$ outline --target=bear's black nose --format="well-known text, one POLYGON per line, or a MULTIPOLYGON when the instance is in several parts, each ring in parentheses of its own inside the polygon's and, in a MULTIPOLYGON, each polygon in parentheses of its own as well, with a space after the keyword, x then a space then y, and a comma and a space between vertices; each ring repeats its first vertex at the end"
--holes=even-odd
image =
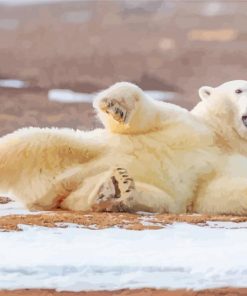
POLYGON ((243 115, 242 118, 243 123, 247 128, 247 115, 243 115))

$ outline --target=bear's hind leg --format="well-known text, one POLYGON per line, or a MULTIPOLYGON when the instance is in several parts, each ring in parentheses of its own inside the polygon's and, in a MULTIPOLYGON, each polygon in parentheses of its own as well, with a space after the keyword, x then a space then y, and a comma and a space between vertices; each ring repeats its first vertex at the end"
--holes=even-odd
POLYGON ((49 188, 45 193, 38 197, 33 200, 29 201, 26 205, 28 209, 33 210, 53 210, 58 209, 63 201, 74 191, 79 187, 83 180, 83 173, 82 169, 79 165, 78 167, 71 168, 66 170, 55 178, 52 185, 46 184, 45 188, 49 188))
POLYGON ((247 215, 247 179, 242 177, 224 176, 220 176, 212 180, 208 185, 203 187, 199 192, 198 190, 198 195, 193 207, 193 211, 201 214, 220 215, 247 215))
POLYGON ((152 185, 140 182, 134 182, 133 178, 130 177, 126 169, 122 168, 118 168, 112 171, 112 172, 98 188, 96 192, 93 193, 92 204, 92 209, 95 211, 127 212, 134 212, 141 211, 165 213, 170 212, 174 213, 177 212, 174 201, 167 193, 160 189, 152 185))
POLYGON ((163 213, 166 212, 170 212, 174 213, 178 211, 175 206, 174 199, 169 196, 166 192, 152 185, 139 182, 135 182, 126 169, 118 167, 117 168, 102 172, 96 175, 85 178, 78 188, 78 189, 70 193, 62 203, 61 206, 62 209, 79 211, 113 212, 134 212, 138 211, 157 212, 163 213))

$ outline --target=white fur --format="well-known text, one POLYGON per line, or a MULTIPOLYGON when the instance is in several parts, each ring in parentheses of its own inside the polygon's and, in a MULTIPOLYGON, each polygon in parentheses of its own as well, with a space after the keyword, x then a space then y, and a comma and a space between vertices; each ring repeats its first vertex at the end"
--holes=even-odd
POLYGON ((171 104, 155 101, 145 95, 140 88, 132 84, 123 82, 116 84, 99 94, 94 103, 100 117, 106 128, 88 132, 84 132, 65 129, 47 129, 31 128, 20 130, 4 137, 0 141, 0 187, 2 191, 10 190, 30 208, 55 209, 59 201, 61 208, 73 210, 90 210, 94 206, 98 191, 102 184, 108 180, 115 167, 125 167, 135 182, 136 189, 134 199, 130 206, 133 211, 146 210, 154 212, 160 212, 183 213, 189 210, 198 212, 247 214, 247 181, 247 168, 239 174, 238 167, 239 159, 230 158, 226 155, 221 155, 219 151, 214 145, 214 138, 210 129, 186 110, 171 104), (119 121, 111 114, 106 112, 106 103, 110 100, 117 101, 128 113, 128 120, 124 122, 119 121), (230 202, 233 190, 236 190, 236 197, 235 206, 230 202))
POLYGON ((243 123, 242 116, 247 115, 247 81, 241 80, 227 82, 217 87, 200 87, 199 94, 202 100, 191 112, 194 115, 208 125, 209 128, 215 133, 216 143, 223 151, 234 153, 239 153, 247 155, 247 128, 243 123), (243 93, 236 93, 236 90, 241 90, 243 93), (210 95, 207 95, 206 92, 210 92, 210 95))

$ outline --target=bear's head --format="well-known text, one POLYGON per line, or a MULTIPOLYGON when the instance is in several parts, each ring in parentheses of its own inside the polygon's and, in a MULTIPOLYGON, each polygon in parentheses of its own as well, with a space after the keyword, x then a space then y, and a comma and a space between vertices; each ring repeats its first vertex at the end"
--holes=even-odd
POLYGON ((243 138, 247 139, 247 81, 243 80, 236 80, 227 82, 217 87, 202 86, 199 90, 199 95, 203 102, 205 102, 207 106, 210 106, 210 112, 211 112, 218 116, 222 123, 222 125, 226 124, 231 126, 239 135, 242 139, 243 138))

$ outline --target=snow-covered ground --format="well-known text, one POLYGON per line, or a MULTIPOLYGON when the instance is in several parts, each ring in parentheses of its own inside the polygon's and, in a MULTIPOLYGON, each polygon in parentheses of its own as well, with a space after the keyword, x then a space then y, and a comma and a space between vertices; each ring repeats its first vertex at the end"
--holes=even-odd
MULTIPOLYGON (((246 231, 247 223, 221 222, 208 222, 207 226, 191 225, 184 223, 175 223, 159 230, 130 231, 118 228, 113 228, 101 230, 91 230, 67 223, 68 228, 49 228, 33 226, 21 226, 24 231, 16 232, 0 232, 0 289, 35 288, 54 288, 58 290, 69 290, 73 291, 88 290, 111 290, 125 288, 139 288, 143 287, 166 288, 190 288, 197 289, 232 286, 236 287, 247 286, 247 235, 246 231)), ((0 214, 11 213, 21 213, 17 211, 25 211, 17 204, 11 203, 7 205, 1 205, 0 214)))
POLYGON ((0 204, 0 216, 13 215, 19 215, 32 213, 30 212, 22 206, 23 205, 17 202, 10 202, 5 204, 0 204))
POLYGON ((48 213, 44 211, 41 212, 37 211, 34 211, 32 212, 25 208, 21 203, 13 201, 5 204, 0 204, 0 216, 13 215, 22 215, 33 214, 48 213))

